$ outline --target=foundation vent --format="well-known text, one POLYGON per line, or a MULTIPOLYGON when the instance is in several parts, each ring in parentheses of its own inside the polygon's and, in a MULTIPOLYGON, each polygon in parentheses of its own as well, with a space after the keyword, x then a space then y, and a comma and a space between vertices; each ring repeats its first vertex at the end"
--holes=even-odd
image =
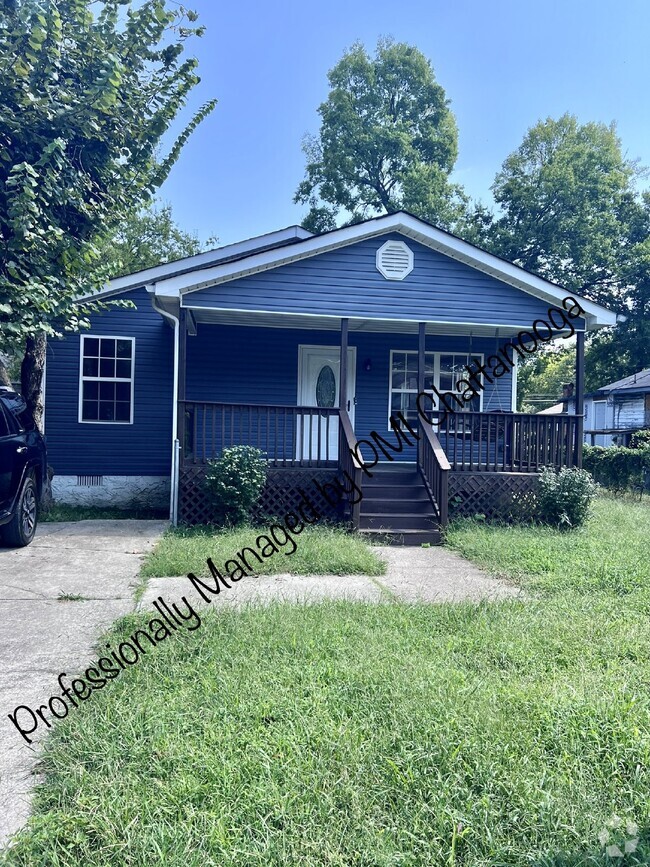
POLYGON ((77 475, 77 486, 86 487, 98 487, 103 486, 103 476, 99 475, 77 475))

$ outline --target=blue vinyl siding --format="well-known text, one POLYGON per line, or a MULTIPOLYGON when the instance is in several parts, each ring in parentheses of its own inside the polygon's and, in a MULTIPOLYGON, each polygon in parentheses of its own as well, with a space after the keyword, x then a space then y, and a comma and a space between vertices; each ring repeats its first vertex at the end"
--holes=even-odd
POLYGON ((243 310, 333 315, 340 317, 395 319, 504 325, 530 327, 536 318, 545 318, 549 305, 530 295, 452 258, 441 254, 396 233, 392 233, 344 247, 270 270, 190 293, 183 302, 188 306, 243 310), (389 238, 404 240, 414 252, 414 269, 403 281, 388 281, 375 269, 376 250, 389 238))
POLYGON ((173 372, 173 330, 152 307, 150 297, 143 288, 120 297, 134 301, 138 309, 116 310, 93 316, 91 330, 83 334, 135 337, 134 396, 134 424, 78 423, 80 335, 71 335, 61 340, 50 340, 48 344, 46 378, 46 435, 49 463, 57 475, 166 475, 170 473, 173 372))
MULTIPOLYGON (((199 324, 197 336, 187 338, 187 400, 216 401, 285 405, 296 406, 298 387, 298 354, 300 344, 336 346, 339 340, 339 332, 210 325, 199 324)), ((417 336, 350 332, 349 345, 356 348, 357 369, 355 373, 356 388, 355 431, 360 439, 374 431, 386 435, 388 428, 390 350, 417 350, 417 336), (371 360, 371 371, 364 371, 365 359, 371 360)), ((512 377, 508 374, 487 385, 483 394, 483 410, 511 410, 512 377)), ((465 353, 469 351, 469 338, 427 336, 426 351, 456 352, 465 353)), ((497 345, 494 339, 472 338, 472 353, 493 354, 497 345)), ((286 440, 289 453, 294 449, 290 430, 286 440)), ((409 460, 415 460, 414 451, 402 455, 409 460)), ((236 418, 234 423, 237 430, 240 419, 236 418)), ((248 427, 244 419, 243 430, 248 427)))
MULTIPOLYGON (((536 319, 545 319, 549 305, 490 276, 404 237, 414 253, 414 269, 404 281, 387 281, 375 268, 376 249, 389 238, 403 238, 395 232, 187 295, 185 306, 371 319, 467 323, 467 333, 472 323, 529 329, 536 319)), ((79 336, 48 343, 46 405, 46 430, 50 463, 59 475, 166 475, 170 473, 173 381, 173 331, 154 309, 144 288, 125 295, 136 303, 137 310, 115 310, 92 318, 92 334, 135 337, 134 425, 78 423, 79 375, 79 336)), ((298 348, 300 344, 338 346, 339 331, 198 324, 198 335, 187 337, 187 400, 296 406, 298 386, 298 348)), ((349 342, 357 350, 355 432, 362 439, 375 432, 388 436, 390 350, 417 350, 417 335, 356 331, 352 321, 349 342), (365 359, 371 360, 371 371, 364 370, 365 359)), ((485 386, 482 407, 483 411, 511 411, 511 378, 508 374, 485 386)), ((427 336, 427 352, 469 353, 470 337, 427 336)), ((490 356, 508 339, 473 337, 471 352, 490 356)), ((281 435, 289 451, 293 451, 293 419, 281 435)), ((413 461, 414 449, 401 456, 413 461)))

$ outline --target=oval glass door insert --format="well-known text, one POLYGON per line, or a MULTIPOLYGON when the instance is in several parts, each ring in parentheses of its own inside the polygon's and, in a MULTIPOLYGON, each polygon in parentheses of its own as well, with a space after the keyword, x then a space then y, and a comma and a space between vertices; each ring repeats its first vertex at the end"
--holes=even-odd
POLYGON ((319 407, 329 408, 334 406, 336 394, 336 382, 334 373, 332 369, 329 365, 324 365, 321 369, 318 376, 316 384, 316 405, 319 407))

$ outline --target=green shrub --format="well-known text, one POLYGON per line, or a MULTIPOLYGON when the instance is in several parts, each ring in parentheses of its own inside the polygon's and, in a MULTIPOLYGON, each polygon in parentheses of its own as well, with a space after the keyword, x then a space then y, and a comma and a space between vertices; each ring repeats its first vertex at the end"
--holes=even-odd
POLYGON ((248 518, 250 510, 258 500, 266 481, 267 463, 261 450, 250 446, 236 446, 224 449, 220 458, 209 462, 205 482, 206 489, 213 509, 214 522, 220 526, 237 526, 245 522, 248 518))
POLYGON ((544 468, 539 478, 535 494, 536 504, 536 518, 541 522, 562 529, 571 529, 582 525, 588 517, 591 502, 596 492, 597 487, 590 473, 584 469, 574 468, 566 468, 556 471, 551 468, 544 468))
POLYGON ((642 485, 644 480, 644 471, 650 472, 650 445, 640 445, 636 448, 591 446, 583 446, 583 465, 593 476, 598 483, 615 491, 621 491, 642 485))
POLYGON ((636 449, 644 448, 650 446, 650 430, 640 430, 632 434, 630 438, 630 449, 636 449))

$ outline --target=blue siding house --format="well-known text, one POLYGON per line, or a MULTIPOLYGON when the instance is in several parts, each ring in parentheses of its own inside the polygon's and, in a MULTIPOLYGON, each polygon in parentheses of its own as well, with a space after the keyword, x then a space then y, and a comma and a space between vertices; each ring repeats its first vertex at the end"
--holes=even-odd
POLYGON ((208 517, 201 483, 207 462, 230 445, 249 444, 262 448, 269 462, 269 478, 262 505, 268 514, 286 512, 310 482, 350 478, 363 490, 362 500, 349 496, 335 514, 365 532, 390 532, 404 542, 434 538, 447 519, 449 502, 463 513, 497 511, 499 503, 528 488, 542 466, 581 464, 584 332, 617 322, 615 314, 585 299, 573 297, 567 305, 565 290, 401 211, 317 236, 297 226, 113 280, 100 295, 132 301, 132 309, 117 308, 93 317, 90 331, 49 343, 46 368, 45 423, 55 498, 67 502, 123 505, 168 503, 173 522, 196 522, 208 517), (576 412, 541 416, 515 413, 517 360, 548 339, 576 335, 576 412))

